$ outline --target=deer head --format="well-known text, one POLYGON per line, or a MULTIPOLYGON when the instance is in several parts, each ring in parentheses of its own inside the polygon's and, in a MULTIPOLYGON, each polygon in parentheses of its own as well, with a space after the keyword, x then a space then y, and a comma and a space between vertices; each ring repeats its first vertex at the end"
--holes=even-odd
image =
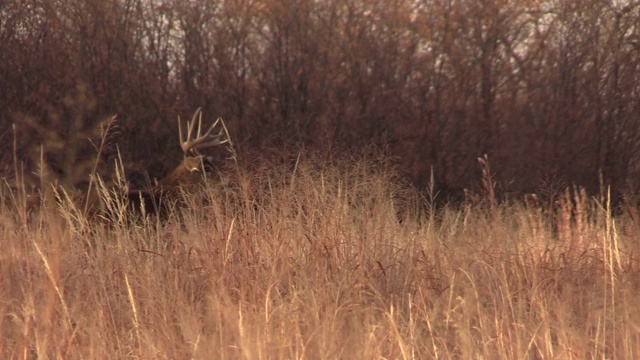
POLYGON ((170 174, 158 182, 158 186, 165 188, 170 188, 178 186, 187 186, 191 184, 195 181, 200 181, 212 167, 212 158, 202 154, 203 150, 223 145, 229 142, 228 138, 223 138, 225 135, 223 127, 216 135, 212 133, 216 126, 220 123, 221 119, 219 118, 212 124, 204 134, 202 132, 202 112, 198 108, 191 120, 187 122, 187 131, 186 138, 183 138, 182 125, 179 117, 178 121, 180 144, 185 156, 180 165, 170 174), (194 133, 196 121, 198 125, 196 135, 194 133))
POLYGON ((219 117, 203 134, 202 129, 202 112, 199 108, 193 116, 191 121, 187 121, 187 135, 183 138, 182 125, 179 117, 178 121, 180 145, 185 156, 181 163, 167 176, 161 180, 150 190, 129 191, 128 197, 134 208, 139 208, 142 201, 147 211, 159 210, 165 214, 167 204, 177 201, 184 190, 190 191, 201 185, 203 180, 214 167, 212 157, 204 155, 202 151, 229 143, 224 127, 214 134, 214 130, 221 121, 219 117), (193 133, 197 124, 197 132, 193 133))

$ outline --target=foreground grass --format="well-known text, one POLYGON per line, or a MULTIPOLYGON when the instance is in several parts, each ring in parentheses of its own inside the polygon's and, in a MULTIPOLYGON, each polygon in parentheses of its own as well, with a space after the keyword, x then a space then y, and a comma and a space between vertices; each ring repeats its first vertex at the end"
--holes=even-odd
POLYGON ((568 193, 558 207, 554 223, 540 207, 515 204, 495 206, 482 202, 459 209, 445 208, 430 214, 416 212, 420 200, 401 186, 385 170, 362 163, 322 168, 301 164, 295 171, 259 170, 250 175, 238 175, 230 187, 209 186, 205 199, 196 198, 182 213, 161 224, 153 220, 135 225, 108 225, 98 221, 88 222, 68 208, 55 212, 43 210, 23 220, 8 206, 0 212, 2 249, 0 256, 0 357, 6 359, 48 358, 241 359, 451 359, 627 359, 640 358, 640 317, 639 224, 632 216, 610 217, 606 204, 598 204, 582 194, 568 193))

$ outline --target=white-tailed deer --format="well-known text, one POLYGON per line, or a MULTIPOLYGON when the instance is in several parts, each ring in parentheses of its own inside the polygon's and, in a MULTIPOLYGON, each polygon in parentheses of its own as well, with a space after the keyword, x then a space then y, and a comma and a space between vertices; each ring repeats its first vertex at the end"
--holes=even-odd
POLYGON ((178 121, 180 144, 185 156, 181 163, 168 175, 159 181, 150 189, 128 191, 127 198, 132 208, 138 213, 144 205, 145 212, 165 215, 176 203, 181 201, 184 193, 188 193, 195 190, 203 184, 203 179, 207 177, 214 167, 212 157, 203 155, 203 150, 230 143, 224 127, 214 134, 214 130, 221 121, 219 117, 203 134, 202 121, 202 112, 198 108, 191 120, 187 122, 187 135, 183 138, 182 125, 179 117, 178 121), (193 134, 197 123, 197 132, 193 134))
POLYGON ((205 155, 202 151, 230 143, 224 124, 218 132, 213 132, 223 120, 217 119, 204 133, 202 123, 202 113, 199 108, 187 124, 186 137, 184 136, 180 117, 178 121, 180 145, 184 153, 184 159, 171 173, 147 189, 131 190, 121 192, 113 188, 107 188, 101 183, 99 191, 89 185, 89 191, 76 197, 72 195, 74 189, 66 189, 52 180, 46 181, 40 195, 25 196, 24 201, 15 204, 24 204, 25 213, 36 208, 40 208, 42 204, 48 204, 47 208, 53 209, 63 204, 60 200, 69 201, 67 204, 76 211, 84 213, 85 217, 92 218, 101 213, 109 218, 117 218, 114 214, 121 214, 123 204, 131 211, 140 214, 157 214, 164 218, 175 205, 185 201, 183 194, 188 194, 198 190, 203 185, 203 181, 214 169, 213 157, 205 155))

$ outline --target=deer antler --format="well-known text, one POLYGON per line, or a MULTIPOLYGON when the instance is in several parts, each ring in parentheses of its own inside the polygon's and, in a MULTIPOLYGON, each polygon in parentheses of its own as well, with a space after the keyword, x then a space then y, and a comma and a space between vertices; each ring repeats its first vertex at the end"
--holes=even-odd
POLYGON ((201 134, 202 126, 202 113, 200 108, 198 108, 193 116, 191 121, 187 121, 187 127, 188 129, 186 139, 183 139, 181 122, 180 117, 178 118, 179 124, 179 134, 181 147, 185 154, 194 156, 201 155, 200 150, 221 145, 227 143, 229 139, 221 139, 225 135, 223 127, 218 134, 211 134, 213 130, 221 120, 219 117, 202 136, 201 134), (196 121, 196 117, 198 117, 198 128, 196 137, 192 139, 192 136, 196 121))

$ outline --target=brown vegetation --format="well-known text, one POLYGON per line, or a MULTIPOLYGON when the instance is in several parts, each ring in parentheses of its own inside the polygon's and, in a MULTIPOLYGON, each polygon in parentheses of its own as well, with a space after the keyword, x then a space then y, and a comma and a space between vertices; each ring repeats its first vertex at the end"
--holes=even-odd
POLYGON ((58 0, 3 1, 0 7, 0 159, 5 177, 11 175, 10 125, 17 124, 20 159, 32 170, 40 158, 40 143, 53 172, 66 183, 82 183, 92 162, 89 142, 102 119, 118 113, 123 132, 119 145, 128 175, 140 186, 147 170, 154 176, 168 173, 180 159, 164 145, 173 142, 172 120, 201 106, 205 114, 215 114, 227 119, 241 159, 265 148, 344 152, 373 144, 395 156, 403 172, 423 188, 433 172, 438 188, 460 199, 463 188, 474 189, 481 183, 476 158, 487 154, 493 163, 494 176, 501 192, 518 194, 539 190, 543 183, 561 189, 576 183, 597 194, 601 185, 611 185, 614 192, 637 187, 640 134, 638 80, 640 73, 640 4, 636 1, 488 1, 410 0, 371 2, 287 0, 205 2, 201 1, 154 2, 135 0, 65 2, 58 0))
POLYGON ((552 223, 546 209, 535 204, 495 204, 487 196, 458 209, 447 207, 434 212, 423 212, 417 193, 401 184, 388 166, 359 161, 332 166, 301 160, 293 171, 271 163, 259 172, 242 174, 230 187, 205 186, 206 203, 193 199, 181 214, 158 226, 152 221, 141 226, 97 225, 85 227, 63 208, 61 218, 38 212, 26 224, 6 208, 0 208, 0 236, 3 240, 0 264, 2 283, 0 290, 0 357, 9 359, 56 358, 285 359, 461 358, 539 359, 638 358, 640 338, 640 246, 640 222, 635 211, 613 219, 607 201, 595 201, 579 191, 563 194, 556 221, 552 223))
MULTIPOLYGON (((457 1, 445 0, 351 1, 275 0, 255 1, 11 0, 0 2, 0 230, 0 358, 32 358, 530 358, 535 359, 640 358, 639 216, 634 195, 640 178, 640 3, 636 1, 457 1), (203 179, 200 173, 226 156, 174 151, 174 119, 197 109, 228 119, 238 165, 225 173, 225 185, 203 179), (169 191, 182 204, 168 215, 159 203, 169 191), (93 198, 112 221, 90 220, 93 198), (131 205, 143 212, 164 211, 163 217, 133 217, 131 205), (369 161, 382 152, 384 161, 369 161)), ((207 131, 206 141, 224 141, 207 131)))

